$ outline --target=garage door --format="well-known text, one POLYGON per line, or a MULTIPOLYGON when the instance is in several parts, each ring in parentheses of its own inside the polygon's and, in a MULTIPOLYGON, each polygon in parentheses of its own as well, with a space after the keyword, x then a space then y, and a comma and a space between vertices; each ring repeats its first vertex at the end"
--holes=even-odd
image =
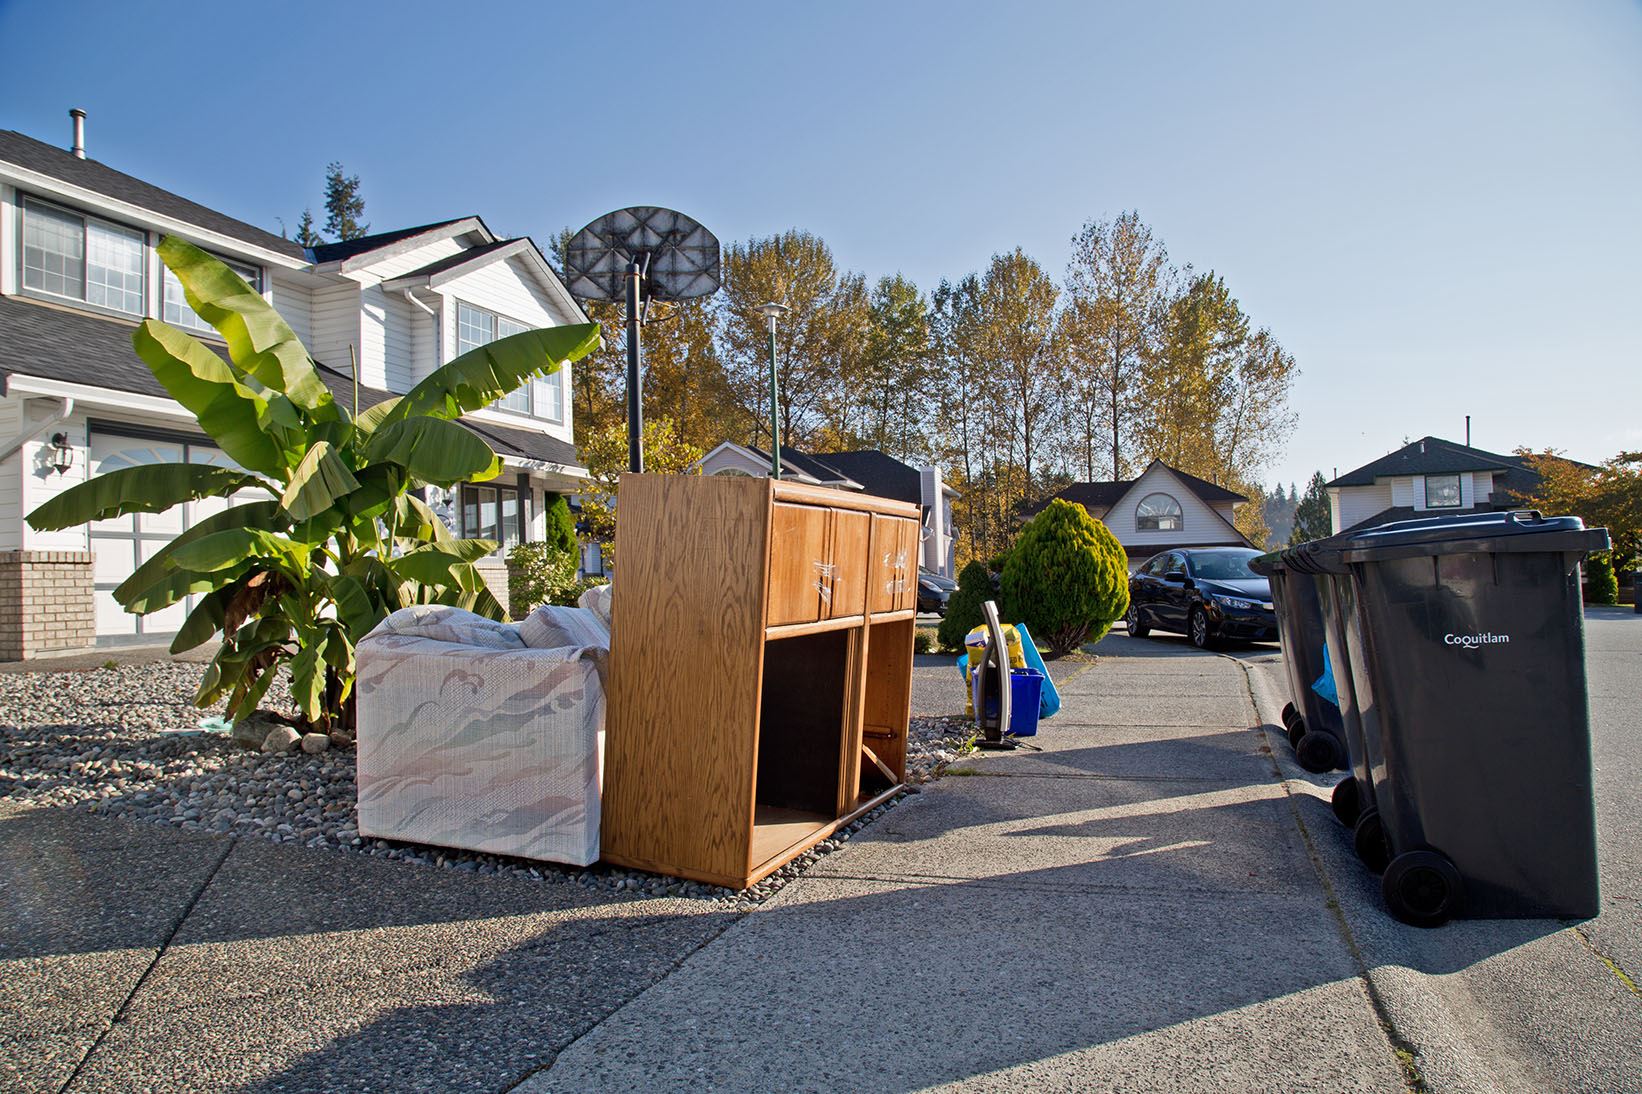
MULTIPOLYGON (((139 566, 192 524, 227 507, 221 499, 201 499, 158 513, 133 514, 90 524, 90 545, 93 553, 98 638, 111 641, 175 633, 195 603, 195 597, 141 618, 125 611, 113 597, 113 590, 139 566)), ((153 439, 93 429, 90 439, 90 472, 97 475, 141 465, 183 462, 235 466, 221 450, 210 445, 181 440, 153 439)), ((241 492, 234 501, 256 500, 258 492, 241 492)))

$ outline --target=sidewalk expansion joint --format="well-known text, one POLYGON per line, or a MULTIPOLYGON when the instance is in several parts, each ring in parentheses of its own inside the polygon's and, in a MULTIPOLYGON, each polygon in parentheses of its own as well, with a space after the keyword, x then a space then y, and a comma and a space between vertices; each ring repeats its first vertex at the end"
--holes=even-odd
POLYGON ((550 1072, 561 1055, 572 1048, 583 1039, 593 1034, 640 996, 669 979, 694 955, 718 940, 724 934, 754 913, 741 912, 726 922, 723 928, 705 938, 672 961, 661 975, 648 983, 638 987, 617 1001, 605 1015, 552 1055, 550 1059, 523 1073, 515 1080, 502 1087, 503 1094, 513 1091, 550 1072))
POLYGON ((224 843, 222 850, 191 894, 185 906, 173 920, 162 943, 155 951, 154 956, 96 1038, 83 1054, 71 1073, 58 1089, 60 1094, 72 1086, 81 1072, 116 1025, 123 1021, 132 1003, 164 956, 183 925, 189 918, 201 897, 212 882, 223 863, 237 845, 238 836, 230 836, 224 843))
POLYGON ((1642 998, 1642 990, 1637 981, 1615 960, 1602 951, 1582 926, 1575 926, 1570 929, 1586 948, 1605 965, 1608 969, 1632 994, 1642 998))
MULTIPOLYGON (((1273 776, 1283 791, 1293 819, 1326 899, 1325 904, 1350 955, 1375 1018, 1388 1042, 1409 1094, 1431 1094, 1419 1066, 1420 1049, 1401 1034, 1370 973, 1366 958, 1353 934, 1336 890, 1323 863, 1322 857, 1295 799, 1289 780, 1284 776, 1273 749, 1268 756, 1273 776)), ((1259 704, 1255 694, 1252 666, 1235 658, 1227 658, 1242 666, 1250 701, 1259 716, 1259 704)))

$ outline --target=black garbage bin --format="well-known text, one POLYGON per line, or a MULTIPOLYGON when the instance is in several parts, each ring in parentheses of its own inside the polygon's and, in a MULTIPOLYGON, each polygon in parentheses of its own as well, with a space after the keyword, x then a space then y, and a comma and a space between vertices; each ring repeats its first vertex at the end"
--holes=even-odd
POLYGON ((1276 615, 1290 699, 1281 715, 1298 762, 1308 771, 1320 773, 1348 766, 1345 732, 1339 707, 1318 693, 1313 686, 1325 673, 1326 643, 1318 591, 1310 573, 1291 573, 1283 552, 1274 552, 1249 561, 1251 570, 1268 578, 1276 615))
POLYGON ((1350 579, 1335 578, 1343 635, 1378 819, 1390 858, 1381 882, 1391 912, 1407 922, 1434 926, 1457 914, 1478 917, 1584 917, 1598 914, 1599 901, 1579 563, 1588 553, 1609 547, 1605 529, 1585 529, 1578 517, 1543 518, 1535 511, 1465 514, 1387 525, 1330 540, 1320 554, 1337 574, 1341 562, 1350 579))

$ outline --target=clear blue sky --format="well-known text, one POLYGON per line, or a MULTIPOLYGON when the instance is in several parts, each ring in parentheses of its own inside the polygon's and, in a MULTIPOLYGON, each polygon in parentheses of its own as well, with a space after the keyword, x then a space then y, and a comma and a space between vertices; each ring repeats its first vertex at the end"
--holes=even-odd
POLYGON ((1468 412, 1480 447, 1553 446, 1592 461, 1642 444, 1642 2, 1319 4, 1132 3, 538 4, 85 4, 0 1, 0 125, 67 144, 69 106, 86 107, 91 156, 270 229, 319 201, 323 165, 336 158, 362 177, 369 222, 383 230, 477 211, 500 233, 546 235, 626 204, 667 204, 693 214, 728 241, 800 225, 826 238, 843 264, 874 277, 899 270, 925 286, 981 268, 992 253, 1020 244, 1059 278, 1071 236, 1083 221, 1136 207, 1181 261, 1221 272, 1246 309, 1299 357, 1298 429, 1270 481, 1353 467, 1426 432, 1461 440, 1468 412))

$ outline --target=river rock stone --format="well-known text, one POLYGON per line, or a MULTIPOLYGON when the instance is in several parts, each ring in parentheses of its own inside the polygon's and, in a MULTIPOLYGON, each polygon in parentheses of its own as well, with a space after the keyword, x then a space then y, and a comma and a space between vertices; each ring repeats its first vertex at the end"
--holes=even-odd
POLYGON ((229 736, 242 747, 253 750, 260 749, 272 728, 286 724, 267 711, 257 711, 234 723, 229 736))
POLYGON ((297 746, 301 736, 295 729, 285 725, 279 725, 270 729, 261 746, 261 751, 269 753, 286 752, 297 746))
POLYGON ((300 740, 300 746, 303 752, 309 754, 317 754, 328 750, 331 744, 330 737, 326 734, 318 733, 303 734, 300 740))

